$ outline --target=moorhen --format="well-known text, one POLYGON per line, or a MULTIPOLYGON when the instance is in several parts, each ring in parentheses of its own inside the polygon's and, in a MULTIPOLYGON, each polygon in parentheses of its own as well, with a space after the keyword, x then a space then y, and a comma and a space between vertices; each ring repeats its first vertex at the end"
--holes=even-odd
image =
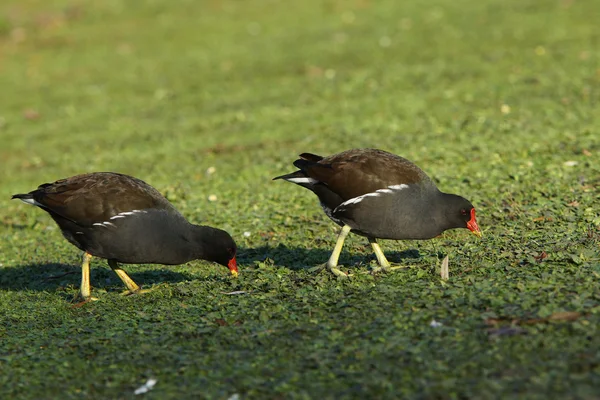
POLYGON ((122 174, 109 172, 98 172, 79 175, 40 185, 37 189, 26 194, 15 194, 12 198, 37 206, 48 212, 60 228, 64 237, 83 252, 82 275, 80 294, 84 301, 91 300, 89 269, 90 259, 94 256, 107 259, 110 267, 124 283, 130 293, 140 292, 140 288, 117 263, 142 263, 175 265, 198 259, 213 261, 228 267, 235 277, 238 273, 236 258, 236 244, 228 233, 220 229, 190 224, 163 195, 142 180, 122 174))
POLYGON ((333 251, 325 267, 338 276, 348 276, 336 266, 346 235, 351 231, 368 238, 380 266, 377 270, 388 270, 391 266, 376 241, 377 238, 398 240, 413 239, 429 239, 437 236, 446 230, 456 228, 467 228, 480 237, 481 232, 477 224, 473 205, 463 197, 439 191, 433 181, 417 166, 405 158, 378 149, 352 149, 326 157, 303 152, 293 164, 299 170, 275 178, 294 183, 310 190, 317 195, 325 214, 342 228, 333 251))

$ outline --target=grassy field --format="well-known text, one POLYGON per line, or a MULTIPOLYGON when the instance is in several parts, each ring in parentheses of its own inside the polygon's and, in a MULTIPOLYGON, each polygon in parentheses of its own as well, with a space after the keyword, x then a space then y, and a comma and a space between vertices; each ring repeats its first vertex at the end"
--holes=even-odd
POLYGON ((577 0, 287 1, 180 0, 162 1, 4 0, 0 5, 0 382, 0 399, 115 399, 141 397, 156 399, 322 399, 599 398, 600 378, 600 106, 600 10, 596 0, 577 0), (240 278, 232 279, 225 268, 200 261, 174 267, 132 265, 125 268, 136 282, 156 289, 146 295, 121 297, 122 285, 103 260, 92 261, 92 291, 101 300, 73 308, 80 279, 80 253, 65 241, 47 214, 9 198, 41 183, 80 173, 110 170, 136 175, 158 188, 192 221, 227 229, 239 244, 240 278), (466 230, 452 231, 432 241, 381 242, 388 258, 409 268, 375 278, 366 273, 376 262, 365 239, 351 235, 340 260, 355 276, 347 281, 307 269, 325 261, 335 242, 336 226, 325 217, 311 192, 270 178, 293 170, 291 163, 299 153, 308 151, 325 155, 354 147, 379 147, 413 160, 435 179, 442 190, 463 195, 474 203, 484 236, 480 241, 466 230), (440 259, 450 257, 450 280, 440 280, 440 259), (158 381, 151 391, 136 397, 133 392, 150 378, 158 381))

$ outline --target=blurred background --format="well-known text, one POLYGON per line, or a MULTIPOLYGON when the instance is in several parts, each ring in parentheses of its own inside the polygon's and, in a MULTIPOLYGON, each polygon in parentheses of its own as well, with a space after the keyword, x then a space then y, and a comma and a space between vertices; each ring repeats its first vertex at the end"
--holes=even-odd
MULTIPOLYGON (((600 72, 598 60, 600 8, 595 0, 455 1, 316 1, 150 0, 146 1, 4 0, 0 7, 0 198, 31 189, 40 183, 84 172, 107 170, 132 174, 150 182, 176 201, 187 195, 206 218, 229 224, 232 216, 222 214, 205 199, 212 194, 222 198, 263 196, 285 202, 315 200, 271 182, 269 178, 289 171, 296 155, 305 151, 328 154, 352 147, 379 147, 410 158, 436 178, 442 188, 465 194, 477 204, 491 207, 500 195, 531 190, 517 182, 553 176, 562 181, 583 175, 579 168, 592 168, 591 176, 599 170, 589 162, 597 153, 598 87, 600 72), (564 168, 572 160, 574 168, 564 168)), ((14 214, 42 215, 12 201, 5 205, 5 219, 14 214)))

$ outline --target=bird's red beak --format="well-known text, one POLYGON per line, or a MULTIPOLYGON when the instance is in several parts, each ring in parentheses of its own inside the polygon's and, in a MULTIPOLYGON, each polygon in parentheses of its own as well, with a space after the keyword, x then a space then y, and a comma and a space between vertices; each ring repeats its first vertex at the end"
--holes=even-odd
POLYGON ((467 223, 467 228, 474 234, 479 237, 482 237, 482 233, 479 227, 478 226, 476 219, 476 213, 474 208, 472 209, 471 210, 471 217, 469 221, 467 223))
POLYGON ((235 277, 239 276, 238 275, 238 269, 236 260, 235 256, 229 260, 228 265, 229 270, 230 268, 231 274, 235 277))

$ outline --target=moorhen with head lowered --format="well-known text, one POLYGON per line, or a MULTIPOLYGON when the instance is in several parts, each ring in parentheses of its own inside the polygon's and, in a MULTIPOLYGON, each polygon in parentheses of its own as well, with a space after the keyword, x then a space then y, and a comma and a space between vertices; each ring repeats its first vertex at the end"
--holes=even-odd
POLYGON ((213 261, 228 267, 235 277, 238 273, 236 258, 236 244, 228 233, 220 229, 190 224, 163 195, 151 186, 139 179, 118 173, 99 172, 79 175, 40 185, 37 189, 26 194, 17 194, 12 197, 42 208, 55 220, 67 240, 84 252, 82 266, 81 297, 86 301, 92 299, 90 289, 89 264, 92 256, 107 259, 110 267, 124 283, 130 293, 140 292, 140 287, 119 267, 118 263, 142 263, 175 265, 198 259, 213 261))
POLYGON ((440 192, 431 179, 418 167, 408 160, 385 151, 373 149, 353 149, 325 157, 304 152, 293 164, 299 170, 276 178, 297 184, 314 192, 318 197, 325 214, 342 228, 331 256, 326 264, 327 268, 337 276, 348 276, 336 266, 346 235, 351 231, 368 238, 380 266, 379 270, 388 270, 390 265, 376 241, 377 238, 398 240, 419 239, 429 239, 437 236, 446 230, 456 228, 467 228, 480 237, 481 232, 477 224, 473 205, 462 196, 440 192))

